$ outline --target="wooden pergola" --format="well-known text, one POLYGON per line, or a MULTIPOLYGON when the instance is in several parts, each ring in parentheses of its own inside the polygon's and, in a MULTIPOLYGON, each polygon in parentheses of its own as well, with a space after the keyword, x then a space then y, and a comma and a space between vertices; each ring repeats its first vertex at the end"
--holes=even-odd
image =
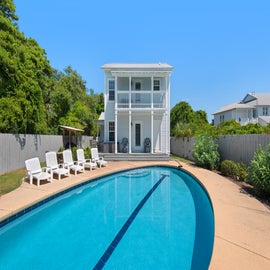
POLYGON ((63 136, 65 136, 65 131, 68 131, 68 136, 69 148, 71 148, 72 138, 71 139, 72 133, 76 134, 76 132, 84 132, 84 130, 68 126, 60 125, 60 126, 63 130, 63 136))

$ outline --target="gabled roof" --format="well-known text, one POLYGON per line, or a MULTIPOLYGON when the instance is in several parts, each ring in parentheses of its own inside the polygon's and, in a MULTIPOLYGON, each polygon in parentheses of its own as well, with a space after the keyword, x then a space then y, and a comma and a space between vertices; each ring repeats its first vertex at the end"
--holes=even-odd
POLYGON ((234 103, 226 105, 220 108, 219 110, 212 114, 215 114, 213 115, 220 113, 236 109, 245 109, 252 108, 254 107, 254 103, 244 104, 240 102, 234 102, 234 103))
POLYGON ((98 119, 94 121, 99 125, 104 125, 105 116, 104 112, 101 112, 101 113, 98 119))
POLYGON ((105 112, 101 112, 101 113, 98 120, 100 121, 104 121, 105 118, 104 113, 105 112))
POLYGON ((226 105, 222 107, 217 111, 214 113, 213 114, 213 115, 228 111, 238 109, 250 109, 254 108, 258 106, 270 106, 270 93, 254 94, 256 93, 248 93, 241 101, 226 105))
POLYGON ((266 105, 270 106, 270 93, 253 93, 255 94, 251 94, 257 101, 257 106, 268 106, 266 105))
POLYGON ((243 98, 242 103, 247 103, 256 99, 255 94, 256 93, 249 93, 243 98))

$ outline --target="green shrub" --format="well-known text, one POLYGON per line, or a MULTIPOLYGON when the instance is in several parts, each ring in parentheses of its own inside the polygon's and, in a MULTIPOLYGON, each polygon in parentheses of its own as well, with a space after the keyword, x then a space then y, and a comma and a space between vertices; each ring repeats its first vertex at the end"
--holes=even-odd
POLYGON ((64 151, 65 150, 63 146, 61 146, 58 150, 59 153, 64 151))
POLYGON ((269 144, 266 151, 261 145, 258 149, 257 149, 252 160, 251 161, 249 168, 249 179, 254 186, 257 190, 257 191, 265 193, 270 194, 270 144, 269 144))
POLYGON ((84 151, 85 159, 90 159, 91 157, 91 147, 89 146, 85 148, 84 151))
POLYGON ((196 138, 196 141, 193 146, 192 154, 194 158, 196 165, 197 165, 204 168, 212 170, 217 169, 219 166, 219 162, 220 158, 218 150, 218 145, 211 136, 200 136, 196 138))
POLYGON ((72 147, 71 149, 72 153, 72 157, 74 161, 77 161, 77 155, 76 151, 78 148, 76 147, 72 147))
POLYGON ((248 170, 247 166, 243 163, 237 163, 237 180, 241 181, 245 181, 246 183, 248 176, 248 170))
POLYGON ((220 166, 220 170, 223 175, 227 176, 239 181, 246 181, 248 173, 247 174, 247 169, 246 165, 242 163, 238 163, 231 160, 225 160, 223 161, 222 161, 220 166))
POLYGON ((221 162, 220 169, 221 173, 225 176, 232 177, 230 178, 235 178, 237 169, 236 163, 231 160, 225 160, 221 162))

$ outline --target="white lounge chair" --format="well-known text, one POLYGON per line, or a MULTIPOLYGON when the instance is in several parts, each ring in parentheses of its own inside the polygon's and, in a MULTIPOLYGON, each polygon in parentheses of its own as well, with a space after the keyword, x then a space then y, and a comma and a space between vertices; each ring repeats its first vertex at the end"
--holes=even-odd
POLYGON ((52 178, 50 173, 49 172, 49 168, 43 167, 42 169, 40 163, 38 156, 37 157, 26 160, 25 161, 25 165, 27 170, 27 174, 29 178, 30 184, 33 184, 33 179, 36 179, 37 181, 37 186, 41 185, 40 184, 40 181, 44 180, 52 182, 52 178))
POLYGON ((92 159, 85 159, 84 150, 82 149, 78 149, 76 150, 77 156, 77 160, 80 165, 84 166, 84 168, 89 168, 91 172, 92 170, 92 168, 96 168, 97 167, 97 163, 93 161, 90 160, 92 159))
POLYGON ((64 165, 65 164, 58 164, 56 152, 50 151, 52 152, 48 152, 45 154, 46 160, 46 166, 50 169, 51 177, 52 178, 53 178, 53 174, 57 174, 58 176, 58 180, 62 179, 61 178, 61 175, 65 175, 69 176, 70 174, 69 168, 65 168, 64 165))
POLYGON ((63 153, 64 167, 70 170, 73 170, 76 176, 78 171, 84 172, 84 166, 78 164, 78 162, 74 162, 73 160, 72 153, 70 149, 66 149, 68 150, 64 150, 63 153))
POLYGON ((98 149, 96 148, 91 148, 91 155, 92 161, 97 163, 99 167, 104 166, 108 165, 107 164, 107 160, 106 162, 103 157, 99 157, 98 149))

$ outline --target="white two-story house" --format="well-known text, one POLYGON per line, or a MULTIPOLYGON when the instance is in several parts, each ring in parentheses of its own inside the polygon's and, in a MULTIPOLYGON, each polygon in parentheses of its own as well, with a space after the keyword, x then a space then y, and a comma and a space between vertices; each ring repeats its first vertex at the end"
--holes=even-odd
POLYGON ((249 123, 258 123, 264 126, 270 124, 270 93, 259 94, 255 93, 249 93, 239 102, 237 102, 224 106, 214 113, 214 125, 216 126, 222 122, 229 120, 234 120, 242 125, 245 125, 249 123))
POLYGON ((104 141, 104 145, 113 144, 112 148, 114 153, 122 152, 129 153, 159 153, 170 154, 170 77, 173 67, 167 64, 128 64, 112 63, 101 66, 104 72, 104 83, 105 87, 104 92, 104 114, 102 114, 99 121, 102 127, 100 139, 104 141))

